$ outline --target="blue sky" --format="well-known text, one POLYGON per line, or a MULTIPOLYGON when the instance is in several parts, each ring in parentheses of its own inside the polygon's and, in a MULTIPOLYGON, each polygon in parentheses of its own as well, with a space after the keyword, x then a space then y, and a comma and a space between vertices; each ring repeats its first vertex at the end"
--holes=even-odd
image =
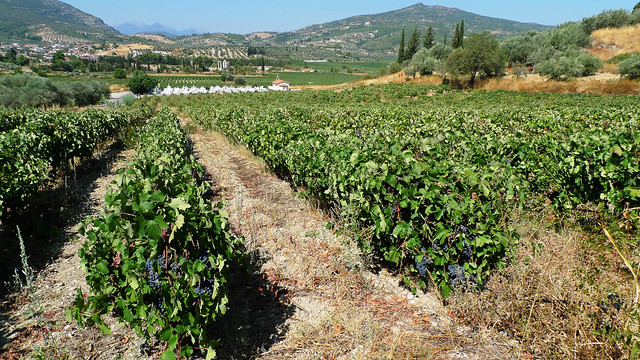
MULTIPOLYGON (((227 32, 244 34, 259 31, 287 31, 294 30, 310 25, 341 19, 355 15, 372 14, 399 9, 415 4, 418 0, 400 1, 358 0, 346 1, 340 0, 305 1, 279 0, 272 1, 234 0, 213 1, 209 0, 115 0, 98 1, 93 0, 62 0, 82 10, 101 18, 108 24, 114 26, 127 22, 133 22, 151 24, 157 22, 175 29, 196 29, 209 32, 227 32)), ((478 1, 454 1, 442 0, 437 2, 431 1, 422 1, 426 5, 439 5, 457 8, 482 15, 524 22, 533 22, 548 25, 555 25, 568 21, 576 21, 609 9, 632 9, 639 0, 581 1, 541 0, 530 2, 520 2, 512 0, 478 1)))

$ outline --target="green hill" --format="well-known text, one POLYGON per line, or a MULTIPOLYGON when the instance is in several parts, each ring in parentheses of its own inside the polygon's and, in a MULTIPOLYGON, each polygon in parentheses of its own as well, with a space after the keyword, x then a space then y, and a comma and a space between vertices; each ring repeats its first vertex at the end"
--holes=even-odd
POLYGON ((120 34, 114 29, 104 23, 101 19, 81 11, 72 6, 57 0, 0 0, 0 42, 19 41, 61 43, 77 43, 110 40, 120 34))
POLYGON ((400 39, 400 34, 403 27, 408 32, 407 37, 416 26, 423 31, 432 26, 435 32, 437 40, 442 41, 445 35, 451 40, 456 25, 464 18, 465 24, 465 34, 488 31, 500 37, 521 34, 531 30, 544 30, 552 27, 533 23, 523 23, 497 18, 483 16, 457 9, 440 6, 429 6, 419 3, 412 6, 398 10, 378 14, 357 16, 322 24, 314 25, 293 31, 281 33, 260 33, 268 36, 259 36, 247 35, 243 39, 227 34, 208 34, 176 38, 176 45, 197 47, 207 43, 220 46, 226 40, 230 40, 228 45, 250 44, 256 46, 271 46, 288 47, 290 55, 295 58, 316 57, 332 58, 331 54, 350 54, 356 57, 369 58, 391 57, 395 56, 400 39))

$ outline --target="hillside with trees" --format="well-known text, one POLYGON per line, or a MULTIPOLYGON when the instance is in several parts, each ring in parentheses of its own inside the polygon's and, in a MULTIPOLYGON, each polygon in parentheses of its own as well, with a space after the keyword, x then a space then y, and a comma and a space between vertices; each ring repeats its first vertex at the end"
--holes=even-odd
POLYGON ((74 7, 58 0, 0 0, 0 42, 27 41, 40 41, 55 40, 59 43, 79 43, 91 41, 114 40, 119 33, 114 29, 106 24, 99 18, 81 11, 74 7))
POLYGON ((535 73, 549 80, 567 80, 592 75, 605 65, 603 59, 615 63, 621 75, 631 79, 640 78, 640 56, 633 44, 638 42, 633 39, 640 20, 640 2, 631 10, 608 10, 578 22, 568 22, 551 29, 540 31, 529 31, 523 34, 500 39, 488 32, 465 34, 465 18, 456 24, 453 35, 448 42, 446 37, 439 41, 434 40, 433 30, 430 26, 422 39, 419 28, 415 27, 409 39, 405 45, 405 29, 402 30, 397 55, 397 64, 394 68, 402 67, 406 75, 413 78, 417 75, 430 75, 436 72, 444 77, 444 82, 448 81, 447 76, 453 77, 459 85, 473 85, 477 78, 501 77, 509 66, 515 76, 523 76, 529 73, 535 73), (626 29, 625 44, 616 44, 613 33, 622 34, 614 29, 626 29), (614 49, 615 58, 594 55, 608 53, 601 48, 614 49), (594 40, 591 35, 597 32, 601 35, 597 47, 594 51, 594 40), (627 50, 620 50, 626 44, 627 50))

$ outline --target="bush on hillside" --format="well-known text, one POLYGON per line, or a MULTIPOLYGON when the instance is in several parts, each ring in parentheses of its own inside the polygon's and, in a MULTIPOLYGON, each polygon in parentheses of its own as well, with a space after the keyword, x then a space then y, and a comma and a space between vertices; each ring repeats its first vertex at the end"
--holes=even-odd
POLYGON ((441 61, 430 55, 430 49, 422 49, 417 52, 413 57, 410 64, 420 75, 430 75, 440 67, 441 61))
POLYGON ((599 29, 608 28, 620 28, 636 24, 640 22, 640 13, 636 12, 630 13, 629 11, 622 9, 617 10, 607 10, 597 15, 591 17, 585 18, 581 21, 581 24, 585 33, 590 34, 599 29))
POLYGON ((623 75, 631 79, 640 79, 640 54, 633 54, 628 59, 618 62, 618 72, 623 75))
POLYGON ((235 77, 234 80, 234 84, 239 85, 245 85, 247 84, 247 80, 245 78, 241 77, 235 77))
POLYGON ((399 63, 395 62, 391 64, 390 64, 388 68, 390 74, 394 74, 398 72, 402 71, 402 67, 399 63))
POLYGON ((553 80, 566 80, 578 77, 593 75, 603 64, 603 62, 589 53, 576 49, 572 49, 562 52, 558 52, 550 59, 538 63, 534 68, 534 72, 553 80))

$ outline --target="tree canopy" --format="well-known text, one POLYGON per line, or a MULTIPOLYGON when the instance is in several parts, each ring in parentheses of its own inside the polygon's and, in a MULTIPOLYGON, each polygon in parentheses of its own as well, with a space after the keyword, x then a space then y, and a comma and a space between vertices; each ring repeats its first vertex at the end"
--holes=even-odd
POLYGON ((409 40, 404 54, 404 61, 411 60, 412 58, 417 52, 419 48, 420 44, 420 32, 417 27, 416 27, 409 40))
POLYGON ((480 34, 471 34, 468 39, 465 47, 456 49, 447 59, 447 71, 454 76, 470 76, 470 83, 473 84, 477 75, 485 76, 489 77, 502 75, 506 67, 506 59, 495 37, 487 32, 480 34))
POLYGON ((424 50, 425 49, 429 49, 435 45, 435 40, 433 30, 434 29, 430 26, 429 26, 424 36, 423 43, 424 50))
POLYGON ((134 76, 129 79, 127 84, 130 89, 134 94, 139 95, 145 94, 152 90, 158 84, 158 80, 155 79, 145 74, 140 71, 135 71, 134 76))

